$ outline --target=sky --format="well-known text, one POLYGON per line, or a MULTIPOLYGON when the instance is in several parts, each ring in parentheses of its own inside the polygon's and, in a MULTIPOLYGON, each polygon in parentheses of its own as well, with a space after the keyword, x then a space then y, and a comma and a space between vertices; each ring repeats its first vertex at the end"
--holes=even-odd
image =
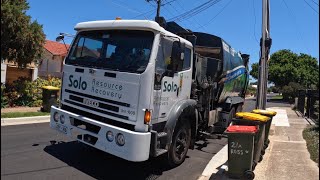
MULTIPOLYGON (((94 0, 87 1, 83 0, 56 0, 52 1, 46 0, 27 0, 29 4, 30 8, 27 12, 32 18, 42 25, 47 40, 54 40, 62 32, 73 34, 77 34, 73 27, 80 22, 99 20, 112 20, 118 17, 125 19, 148 19, 153 20, 156 14, 156 0, 151 0, 148 2, 145 0, 94 0)), ((182 19, 175 21, 185 28, 197 32, 204 32, 218 36, 222 38, 236 50, 250 55, 250 64, 258 62, 260 49, 259 42, 262 30, 262 0, 213 0, 218 2, 212 6, 187 19, 182 19)), ((282 49, 289 49, 296 53, 303 53, 311 55, 319 60, 319 0, 270 0, 270 34, 272 39, 271 54, 282 49)), ((208 1, 209 0, 161 0, 165 5, 161 7, 160 14, 167 20, 171 19, 208 1)), ((67 38, 66 42, 71 44, 72 38, 67 38)))

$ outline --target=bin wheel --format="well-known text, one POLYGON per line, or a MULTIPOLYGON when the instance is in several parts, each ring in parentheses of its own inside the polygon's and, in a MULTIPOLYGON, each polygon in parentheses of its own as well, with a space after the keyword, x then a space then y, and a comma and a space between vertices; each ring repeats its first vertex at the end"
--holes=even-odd
POLYGON ((261 150, 261 155, 264 155, 265 153, 265 149, 261 150))
POLYGON ((267 147, 269 145, 270 141, 271 140, 267 139, 267 147))
POLYGON ((263 155, 260 155, 259 161, 257 162, 261 162, 263 159, 263 155))
POLYGON ((253 162, 252 166, 252 170, 255 170, 257 163, 255 162, 253 162))
POLYGON ((245 179, 252 180, 254 179, 255 175, 253 171, 248 170, 244 172, 244 175, 245 179))
POLYGON ((268 144, 266 144, 268 143, 264 144, 264 149, 267 149, 268 148, 268 144))

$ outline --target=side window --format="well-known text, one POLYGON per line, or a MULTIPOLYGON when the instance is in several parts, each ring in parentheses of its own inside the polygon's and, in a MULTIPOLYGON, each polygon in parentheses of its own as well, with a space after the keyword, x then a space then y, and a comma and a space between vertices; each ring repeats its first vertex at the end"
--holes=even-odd
POLYGON ((157 53, 156 66, 156 71, 159 71, 164 72, 167 68, 167 67, 171 62, 171 57, 172 43, 174 43, 170 40, 165 38, 162 38, 161 41, 159 48, 158 55, 157 53))
POLYGON ((186 47, 184 53, 184 57, 183 68, 181 69, 185 70, 189 69, 191 65, 191 49, 187 48, 186 47))
POLYGON ((81 37, 78 42, 77 47, 78 50, 75 52, 73 52, 73 57, 71 58, 80 58, 84 57, 89 58, 96 59, 100 58, 101 51, 102 47, 102 41, 97 40, 88 38, 85 38, 81 37))
POLYGON ((109 44, 107 45, 106 58, 111 58, 111 55, 115 53, 116 46, 111 44, 109 44))

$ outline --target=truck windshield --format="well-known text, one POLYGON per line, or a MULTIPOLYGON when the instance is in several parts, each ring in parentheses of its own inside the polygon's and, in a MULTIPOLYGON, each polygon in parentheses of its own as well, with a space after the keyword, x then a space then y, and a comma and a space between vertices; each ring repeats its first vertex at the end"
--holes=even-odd
POLYGON ((129 72, 140 73, 144 72, 149 61, 149 58, 151 53, 154 35, 151 31, 146 31, 118 30, 98 30, 94 31, 86 31, 78 33, 78 34, 71 48, 71 51, 65 61, 65 63, 71 65, 95 68, 129 72))

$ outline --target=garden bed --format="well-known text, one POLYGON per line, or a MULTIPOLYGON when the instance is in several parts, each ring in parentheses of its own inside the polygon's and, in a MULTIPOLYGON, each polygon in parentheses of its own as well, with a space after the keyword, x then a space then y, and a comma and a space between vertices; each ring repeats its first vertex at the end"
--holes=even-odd
POLYGON ((319 167, 319 127, 313 126, 312 126, 305 129, 304 129, 303 133, 303 137, 306 141, 307 145, 307 148, 310 154, 310 158, 318 164, 319 167))

